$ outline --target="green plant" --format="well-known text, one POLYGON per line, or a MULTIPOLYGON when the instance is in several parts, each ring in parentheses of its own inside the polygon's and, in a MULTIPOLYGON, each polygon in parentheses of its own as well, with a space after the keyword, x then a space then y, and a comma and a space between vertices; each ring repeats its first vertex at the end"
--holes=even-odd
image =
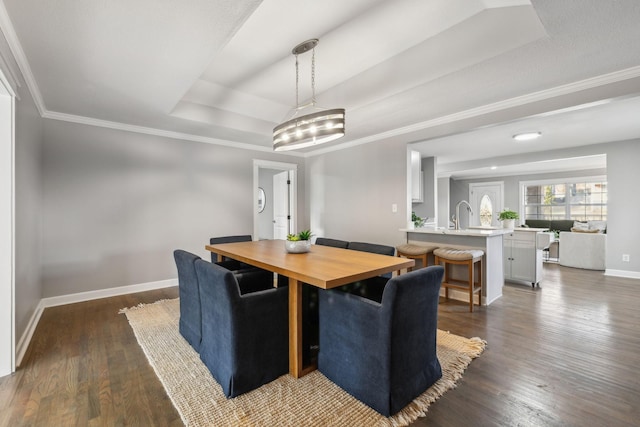
POLYGON ((418 228, 425 224, 426 218, 424 218, 424 219, 416 215, 415 211, 412 211, 412 215, 411 220, 414 224, 415 227, 418 228))
POLYGON ((499 213, 498 221, 499 220, 501 221, 504 220, 514 219, 513 220, 519 219, 519 215, 517 212, 510 210, 503 210, 503 211, 499 213))
POLYGON ((287 236, 287 240, 292 241, 301 241, 310 240, 313 235, 311 231, 309 230, 304 230, 296 234, 288 234, 287 236))

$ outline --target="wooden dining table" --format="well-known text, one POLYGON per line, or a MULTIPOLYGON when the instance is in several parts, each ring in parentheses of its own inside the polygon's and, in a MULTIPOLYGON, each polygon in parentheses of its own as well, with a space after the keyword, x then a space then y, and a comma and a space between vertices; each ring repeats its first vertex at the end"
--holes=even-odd
POLYGON ((319 245, 311 245, 310 252, 298 254, 286 253, 284 240, 261 240, 255 241, 206 245, 206 249, 218 255, 218 260, 227 257, 288 277, 289 282, 289 372, 293 377, 298 378, 313 370, 315 366, 303 367, 302 324, 302 287, 304 283, 324 289, 329 289, 376 276, 414 266, 416 261, 410 259, 319 245))

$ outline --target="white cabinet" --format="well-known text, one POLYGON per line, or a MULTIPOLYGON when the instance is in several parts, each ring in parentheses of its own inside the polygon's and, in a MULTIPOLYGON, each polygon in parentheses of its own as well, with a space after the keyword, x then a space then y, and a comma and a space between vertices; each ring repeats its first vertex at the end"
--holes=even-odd
POLYGON ((525 231, 515 230, 509 234, 505 234, 503 239, 504 245, 504 272, 506 280, 524 281, 530 283, 534 286, 542 279, 542 251, 537 244, 538 231, 529 229, 525 231))
POLYGON ((411 191, 412 203, 422 203, 424 194, 423 187, 423 175, 421 161, 422 161, 420 153, 416 151, 411 151, 411 191))

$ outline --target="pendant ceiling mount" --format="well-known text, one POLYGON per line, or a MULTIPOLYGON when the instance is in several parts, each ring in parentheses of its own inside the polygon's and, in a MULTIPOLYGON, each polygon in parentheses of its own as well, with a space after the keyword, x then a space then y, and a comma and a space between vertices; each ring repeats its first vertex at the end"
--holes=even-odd
POLYGON ((293 48, 292 50, 292 54, 297 55, 305 53, 310 50, 314 49, 317 45, 319 41, 318 39, 311 39, 301 43, 293 48))

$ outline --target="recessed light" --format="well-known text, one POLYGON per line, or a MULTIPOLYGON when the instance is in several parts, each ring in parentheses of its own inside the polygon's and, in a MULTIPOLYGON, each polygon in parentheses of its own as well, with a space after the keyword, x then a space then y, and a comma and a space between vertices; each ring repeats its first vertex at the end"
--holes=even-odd
POLYGON ((490 169, 492 170, 496 170, 497 168, 497 166, 491 166, 490 169))
POLYGON ((541 136, 541 132, 524 132, 526 133, 521 133, 513 135, 513 139, 517 141, 528 141, 536 139, 540 137, 541 136))

